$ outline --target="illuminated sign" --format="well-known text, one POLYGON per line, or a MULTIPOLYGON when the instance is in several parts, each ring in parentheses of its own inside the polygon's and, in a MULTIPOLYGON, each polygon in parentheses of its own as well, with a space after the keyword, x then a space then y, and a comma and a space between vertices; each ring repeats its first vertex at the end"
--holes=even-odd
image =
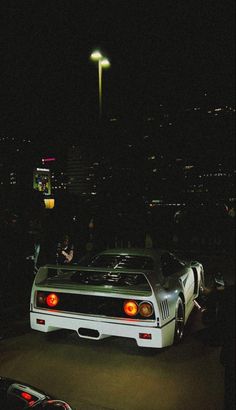
POLYGON ((33 177, 33 189, 43 193, 45 195, 50 195, 51 193, 51 177, 50 170, 48 169, 41 168, 37 168, 34 170, 33 177))
POLYGON ((36 171, 42 171, 49 172, 50 170, 49 169, 41 168, 36 168, 36 171))
POLYGON ((56 158, 54 157, 51 157, 47 158, 42 158, 42 163, 48 162, 52 162, 56 160, 56 158))
POLYGON ((44 202, 46 209, 53 209, 55 205, 55 199, 53 198, 46 198, 45 197, 44 202))

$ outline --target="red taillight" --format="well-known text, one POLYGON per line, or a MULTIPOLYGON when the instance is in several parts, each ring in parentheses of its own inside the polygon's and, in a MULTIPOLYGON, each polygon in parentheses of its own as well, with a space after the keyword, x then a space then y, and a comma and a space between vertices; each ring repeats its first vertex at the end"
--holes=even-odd
POLYGON ((152 334, 144 333, 139 333, 139 337, 140 339, 151 340, 152 338, 152 334))
POLYGON ((48 295, 46 299, 46 302, 49 307, 55 307, 57 306, 59 302, 59 298, 56 294, 52 293, 48 295))
POLYGON ((136 316, 138 312, 138 306, 136 302, 134 301, 126 301, 124 304, 124 312, 129 316, 136 316))
POLYGON ((141 316, 146 317, 150 317, 153 313, 153 307, 151 303, 147 302, 142 302, 139 306, 139 312, 141 316))
POLYGON ((28 401, 31 401, 32 400, 32 396, 28 393, 26 392, 22 392, 21 395, 22 398, 28 401))

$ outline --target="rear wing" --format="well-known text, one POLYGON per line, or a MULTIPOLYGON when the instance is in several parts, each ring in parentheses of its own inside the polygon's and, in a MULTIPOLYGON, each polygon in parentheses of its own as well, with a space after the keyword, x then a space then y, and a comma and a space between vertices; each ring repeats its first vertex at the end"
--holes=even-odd
POLYGON ((35 285, 38 285, 44 282, 49 278, 65 273, 69 271, 73 271, 78 267, 74 265, 70 265, 66 266, 62 265, 49 265, 49 264, 39 268, 35 276, 35 285))
POLYGON ((76 265, 47 265, 39 268, 34 281, 35 286, 65 289, 74 289, 84 291, 88 291, 112 293, 117 293, 142 294, 149 297, 152 293, 152 287, 145 273, 140 270, 129 270, 109 268, 98 268, 84 267, 76 265))

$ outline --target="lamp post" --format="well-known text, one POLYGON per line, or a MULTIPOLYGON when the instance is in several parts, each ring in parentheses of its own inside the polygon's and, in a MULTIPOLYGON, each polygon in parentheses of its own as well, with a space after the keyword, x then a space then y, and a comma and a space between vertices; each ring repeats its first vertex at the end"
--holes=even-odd
POLYGON ((110 63, 108 59, 102 55, 100 51, 97 50, 92 53, 90 57, 91 60, 98 63, 98 85, 99 105, 99 116, 101 120, 102 114, 102 70, 110 67, 110 63))

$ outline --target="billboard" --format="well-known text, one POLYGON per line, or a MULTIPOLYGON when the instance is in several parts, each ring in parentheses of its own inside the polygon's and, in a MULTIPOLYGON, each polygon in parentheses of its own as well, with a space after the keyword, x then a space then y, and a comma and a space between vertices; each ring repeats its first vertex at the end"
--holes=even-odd
POLYGON ((45 195, 51 195, 51 177, 50 170, 48 169, 41 168, 37 168, 34 170, 33 177, 33 189, 37 190, 45 195))

